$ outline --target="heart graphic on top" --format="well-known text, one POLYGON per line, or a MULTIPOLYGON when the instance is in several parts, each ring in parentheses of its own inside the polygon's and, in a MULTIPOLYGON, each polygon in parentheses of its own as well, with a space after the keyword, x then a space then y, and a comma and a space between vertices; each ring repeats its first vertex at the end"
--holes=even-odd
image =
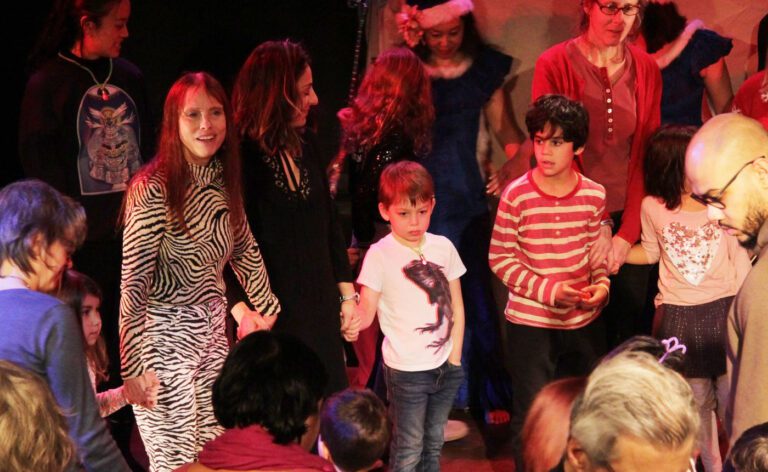
POLYGON ((663 228, 661 232, 661 237, 665 250, 676 269, 691 285, 698 285, 702 280, 709 269, 717 253, 722 237, 722 232, 716 224, 709 222, 697 228, 690 228, 678 222, 673 222, 663 228))

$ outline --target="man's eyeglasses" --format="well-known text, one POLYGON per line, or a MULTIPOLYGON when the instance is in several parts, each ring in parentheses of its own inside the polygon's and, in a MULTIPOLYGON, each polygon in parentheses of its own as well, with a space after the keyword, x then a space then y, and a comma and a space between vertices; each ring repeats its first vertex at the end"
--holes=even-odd
POLYGON ((635 16, 639 14, 641 7, 638 5, 626 4, 620 8, 614 1, 605 5, 601 4, 599 1, 595 0, 595 2, 603 13, 609 16, 614 16, 620 12, 627 16, 635 16))
POLYGON ((714 195, 704 194, 705 195, 691 194, 692 199, 706 206, 711 206, 721 210, 726 208, 726 204, 722 201, 722 197, 727 188, 732 184, 744 169, 758 160, 763 158, 766 156, 761 156, 744 164, 722 188, 714 195))

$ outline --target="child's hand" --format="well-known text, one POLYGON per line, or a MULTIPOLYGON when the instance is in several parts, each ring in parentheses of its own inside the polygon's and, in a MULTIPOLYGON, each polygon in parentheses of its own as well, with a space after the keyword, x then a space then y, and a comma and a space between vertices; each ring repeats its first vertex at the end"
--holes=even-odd
POLYGON ((145 379, 143 375, 124 379, 123 395, 128 403, 134 405, 139 405, 144 406, 147 400, 146 395, 146 390, 145 379))
POLYGON ((556 284, 555 303, 557 307, 572 307, 577 305, 581 300, 581 292, 573 288, 565 282, 560 282, 556 284))
POLYGON ((579 305, 582 309, 592 309, 605 303, 608 295, 608 289, 602 285, 599 284, 595 285, 586 286, 582 291, 583 297, 579 305))

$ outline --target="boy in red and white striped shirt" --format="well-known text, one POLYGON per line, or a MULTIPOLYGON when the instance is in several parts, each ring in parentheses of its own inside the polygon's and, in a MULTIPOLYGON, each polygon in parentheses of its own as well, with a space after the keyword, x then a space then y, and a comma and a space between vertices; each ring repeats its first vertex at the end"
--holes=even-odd
POLYGON ((534 146, 537 166, 507 186, 501 196, 490 245, 489 262, 492 270, 505 284, 510 292, 505 312, 512 365, 513 412, 511 428, 513 433, 518 434, 533 397, 544 385, 557 377, 588 374, 592 366, 605 351, 605 329, 598 315, 607 300, 610 282, 605 261, 596 267, 590 267, 589 250, 598 237, 605 210, 605 188, 578 173, 573 160, 582 153, 587 138, 589 118, 586 109, 579 103, 558 95, 545 95, 536 100, 526 115, 526 124, 534 146))

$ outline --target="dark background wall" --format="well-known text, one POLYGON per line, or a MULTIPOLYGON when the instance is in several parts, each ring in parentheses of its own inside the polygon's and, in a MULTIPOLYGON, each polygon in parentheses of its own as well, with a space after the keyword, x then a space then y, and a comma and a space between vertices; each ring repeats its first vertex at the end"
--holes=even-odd
MULTIPOLYGON (((314 111, 314 119, 326 160, 335 152, 338 135, 338 123, 334 114, 345 105, 351 74, 357 19, 357 11, 342 0, 133 0, 129 28, 130 37, 123 43, 122 55, 140 67, 146 78, 155 122, 159 122, 164 96, 173 81, 184 71, 205 70, 212 73, 230 90, 238 69, 253 48, 264 40, 290 38, 302 42, 311 56, 315 87, 321 103, 314 111)), ((0 155, 0 187, 22 177, 17 154, 17 133, 19 109, 26 79, 25 62, 48 14, 52 1, 31 0, 5 6, 0 20, 3 42, 10 48, 2 65, 3 82, 11 84, 5 87, 3 108, 11 123, 3 126, 2 151, 0 155)))

